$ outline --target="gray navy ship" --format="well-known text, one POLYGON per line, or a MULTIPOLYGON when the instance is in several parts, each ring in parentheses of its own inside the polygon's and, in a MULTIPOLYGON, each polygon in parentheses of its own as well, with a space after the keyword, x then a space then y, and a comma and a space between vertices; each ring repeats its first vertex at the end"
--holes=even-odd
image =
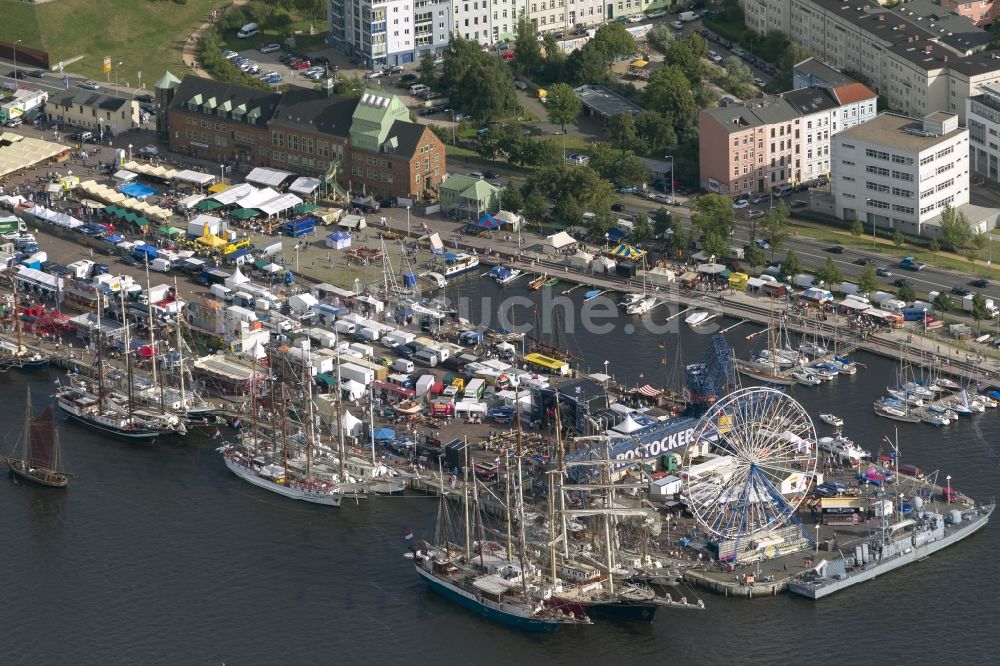
POLYGON ((922 499, 916 496, 913 500, 913 517, 889 525, 884 519, 878 531, 869 542, 856 545, 853 552, 831 560, 825 560, 788 582, 789 591, 813 599, 819 599, 926 557, 971 535, 987 524, 996 504, 991 504, 959 510, 954 508, 945 515, 931 511, 923 511, 922 499))

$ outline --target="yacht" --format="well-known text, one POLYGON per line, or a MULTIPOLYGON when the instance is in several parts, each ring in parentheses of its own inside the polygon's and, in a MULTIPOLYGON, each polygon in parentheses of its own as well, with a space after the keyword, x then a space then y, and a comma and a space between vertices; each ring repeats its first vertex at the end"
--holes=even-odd
POLYGON ((501 286, 508 284, 512 282, 519 277, 523 272, 519 269, 513 269, 498 265, 493 267, 488 274, 501 286))
POLYGON ((821 380, 814 375, 810 373, 802 371, 796 371, 791 373, 791 376, 795 379, 798 384, 811 387, 821 385, 821 380))
POLYGON ((820 415, 819 419, 828 424, 837 428, 842 428, 844 425, 844 421, 842 418, 830 413, 824 413, 820 415))
POLYGON ((657 297, 649 296, 631 304, 625 308, 626 313, 630 315, 643 315, 649 312, 657 303, 657 297))
POLYGON ((476 268, 480 264, 478 256, 462 252, 447 252, 444 256, 444 264, 440 271, 445 279, 448 279, 476 268))
POLYGON ((850 439, 841 435, 837 435, 832 437, 821 437, 818 441, 818 448, 850 462, 860 461, 866 458, 870 457, 870 453, 858 446, 850 439))

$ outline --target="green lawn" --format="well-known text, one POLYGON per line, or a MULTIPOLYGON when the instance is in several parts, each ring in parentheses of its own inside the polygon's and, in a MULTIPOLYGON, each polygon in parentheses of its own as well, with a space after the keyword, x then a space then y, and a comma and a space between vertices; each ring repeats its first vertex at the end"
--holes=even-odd
POLYGON ((187 0, 186 4, 178 4, 170 0, 64 0, 38 5, 12 0, 0 0, 0 9, 6 18, 0 26, 0 38, 12 41, 20 38, 25 45, 49 51, 53 64, 79 56, 85 56, 68 66, 66 70, 106 82, 108 76, 102 72, 103 56, 110 56, 117 71, 119 80, 136 85, 139 70, 148 87, 167 69, 180 76, 188 71, 181 63, 181 46, 188 35, 207 17, 210 10, 221 4, 219 0, 187 0))

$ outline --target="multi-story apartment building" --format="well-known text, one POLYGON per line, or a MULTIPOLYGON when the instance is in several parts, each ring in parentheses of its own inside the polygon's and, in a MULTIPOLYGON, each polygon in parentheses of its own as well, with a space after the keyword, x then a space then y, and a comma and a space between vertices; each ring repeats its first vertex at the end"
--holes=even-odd
MULTIPOLYGON (((839 133, 833 140, 833 169, 832 190, 836 215, 844 220, 859 219, 869 227, 873 225, 915 235, 933 232, 945 207, 960 209, 967 206, 969 199, 969 174, 968 169, 969 131, 959 126, 957 114, 938 111, 920 120, 890 113, 882 113, 872 120, 839 133)), ((973 216, 972 223, 977 224, 981 221, 973 216)))
POLYGON ((415 62, 425 50, 437 51, 447 46, 452 27, 451 0, 328 0, 327 22, 329 40, 332 45, 345 51, 369 69, 415 62))
POLYGON ((865 0, 743 0, 748 23, 756 29, 758 19, 749 17, 777 15, 783 17, 774 24, 787 25, 786 35, 835 68, 862 77, 885 99, 889 107, 912 116, 923 117, 939 109, 955 113, 964 121, 965 101, 982 84, 1000 81, 1000 52, 985 50, 993 39, 990 34, 974 26, 967 20, 925 0, 912 0, 890 9, 865 0))
POLYGON ((966 124, 969 131, 970 144, 969 159, 972 172, 995 182, 1000 182, 1000 85, 994 84, 980 87, 979 94, 967 98, 966 117, 966 124))
POLYGON ((977 26, 988 26, 993 23, 996 18, 1000 5, 996 0, 973 0, 968 2, 964 0, 940 0, 941 7, 950 11, 958 14, 968 19, 977 26))
POLYGON ((378 90, 366 90, 360 100, 309 90, 293 90, 280 94, 189 76, 179 83, 173 77, 161 79, 169 88, 156 92, 167 105, 166 129, 171 151, 213 160, 284 169, 307 175, 333 174, 339 183, 352 190, 362 190, 380 195, 423 198, 437 189, 446 171, 445 147, 428 126, 410 122, 408 110, 399 99, 378 90))
POLYGON ((801 161, 797 155, 798 139, 801 133, 801 120, 795 108, 779 97, 766 96, 746 103, 704 110, 699 115, 700 156, 700 179, 702 186, 710 191, 734 197, 765 193, 798 179, 801 161))
POLYGON ((784 185, 814 180, 830 173, 830 138, 838 132, 874 118, 876 114, 876 94, 861 84, 851 83, 843 86, 802 88, 779 95, 703 111, 699 120, 701 184, 710 190, 732 196, 767 193, 784 185), (755 128, 763 128, 763 141, 756 135, 755 128))

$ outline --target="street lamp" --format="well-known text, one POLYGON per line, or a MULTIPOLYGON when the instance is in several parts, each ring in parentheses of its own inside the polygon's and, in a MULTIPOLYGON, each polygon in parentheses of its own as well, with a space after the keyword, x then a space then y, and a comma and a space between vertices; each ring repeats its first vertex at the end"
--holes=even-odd
POLYGON ((407 227, 406 225, 407 239, 410 235, 410 211, 411 205, 407 205, 406 207, 407 227))
POLYGON ((13 59, 14 71, 15 85, 18 79, 17 76, 18 68, 17 70, 16 52, 16 48, 17 44, 21 43, 23 40, 19 39, 14 42, 13 47, 13 59))
POLYGON ((132 152, 133 144, 129 143, 131 144, 128 144, 128 153, 129 161, 132 161, 132 152))
POLYGON ((952 478, 950 474, 946 476, 947 488, 947 493, 945 499, 946 503, 950 503, 952 495, 950 482, 952 478))
POLYGON ((225 166, 224 164, 220 164, 220 183, 224 183, 225 177, 224 179, 225 171, 225 166))
POLYGON ((603 363, 605 371, 605 375, 609 377, 608 373, 609 365, 609 361, 605 360, 603 363))

